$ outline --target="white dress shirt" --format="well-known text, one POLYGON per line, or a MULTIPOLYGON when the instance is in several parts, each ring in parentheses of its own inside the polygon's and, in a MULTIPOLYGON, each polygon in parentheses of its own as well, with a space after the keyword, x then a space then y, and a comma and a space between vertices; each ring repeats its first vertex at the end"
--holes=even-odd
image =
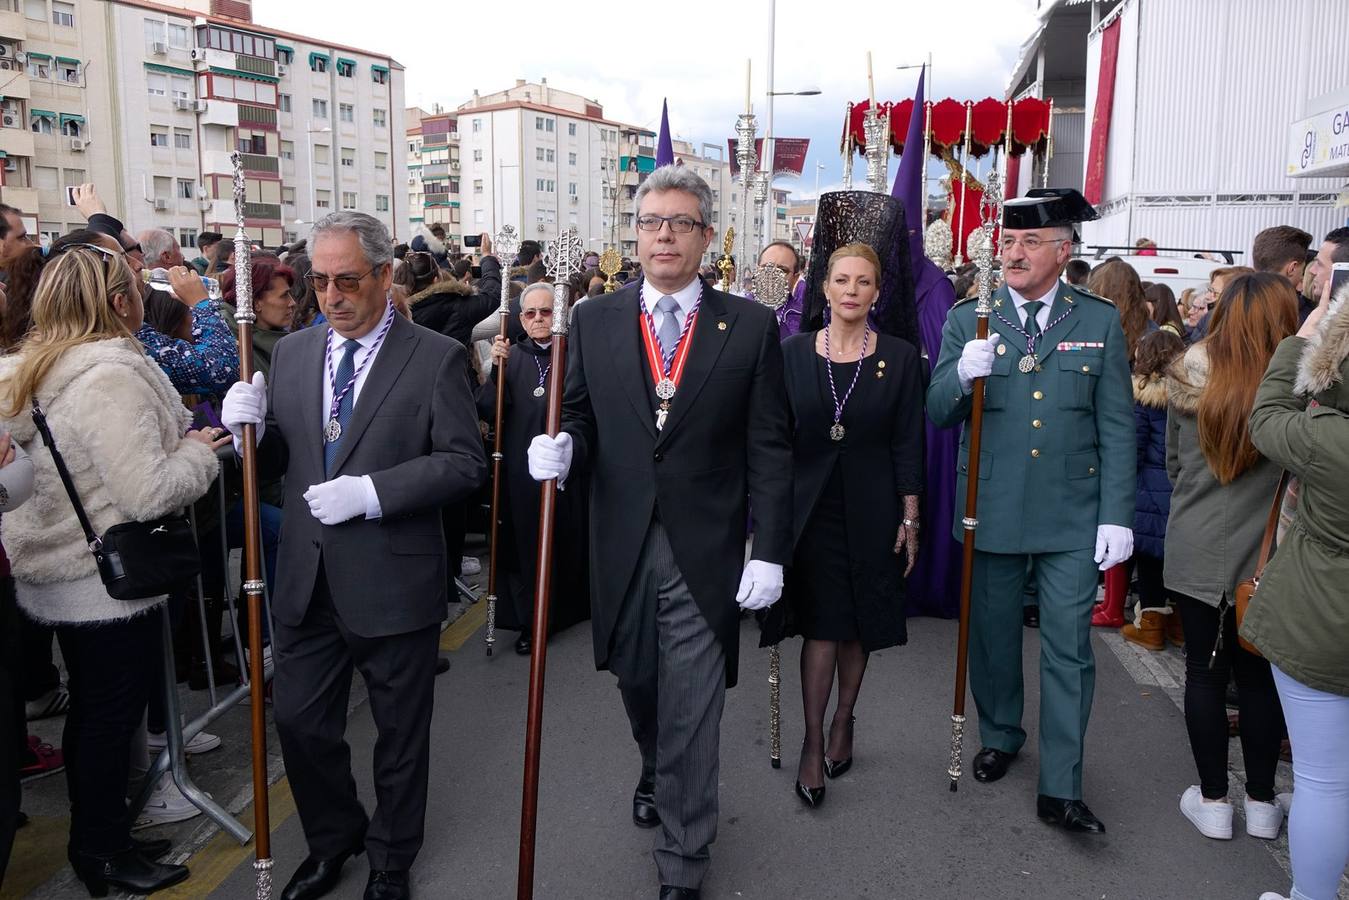
MULTIPOLYGON (((356 374, 356 379, 351 391, 353 416, 365 382, 375 362, 371 356, 378 353, 377 341, 380 334, 396 313, 390 305, 377 325, 361 337, 355 339, 362 346, 354 353, 353 364, 356 374)), ((337 385, 335 391, 332 379, 340 366, 346 340, 330 329, 322 382, 323 388, 322 418, 318 426, 321 435, 331 415, 333 397, 346 385, 337 385)), ((372 479, 367 475, 360 476, 365 496, 366 519, 377 519, 382 517, 382 511, 372 479)))
MULTIPOLYGON (((671 295, 678 304, 677 321, 681 335, 687 317, 700 296, 701 289, 700 278, 695 274, 689 284, 671 295)), ((642 302, 646 311, 652 315, 656 334, 660 333, 665 313, 657 309, 657 303, 665 294, 655 287, 647 280, 642 281, 642 302)))

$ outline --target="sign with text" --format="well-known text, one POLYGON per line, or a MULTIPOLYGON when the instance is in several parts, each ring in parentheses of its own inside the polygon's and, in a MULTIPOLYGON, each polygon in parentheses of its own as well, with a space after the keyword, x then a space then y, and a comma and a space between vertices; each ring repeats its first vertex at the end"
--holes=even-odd
POLYGON ((1289 177, 1321 177, 1349 175, 1349 103, 1338 108, 1326 111, 1292 124, 1290 131, 1286 173, 1289 177))
MULTIPOLYGON (((801 176, 804 169, 809 143, 809 138, 788 138, 774 137, 774 174, 801 176)), ((736 155, 738 140, 730 137, 728 144, 730 151, 731 175, 733 179, 739 177, 740 168, 736 155)), ((756 138, 755 143, 756 158, 761 156, 763 148, 763 138, 756 138)))

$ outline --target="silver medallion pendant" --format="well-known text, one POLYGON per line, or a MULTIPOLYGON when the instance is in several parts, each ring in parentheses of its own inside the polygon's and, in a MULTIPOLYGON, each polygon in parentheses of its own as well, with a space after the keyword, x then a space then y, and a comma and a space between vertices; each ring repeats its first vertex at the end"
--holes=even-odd
POLYGON ((1018 370, 1024 374, 1028 374, 1032 372, 1038 364, 1038 357, 1033 353, 1022 357, 1018 363, 1018 370))
POLYGON ((533 396, 538 397, 543 397, 545 393, 545 389, 542 385, 538 385, 533 391, 533 396))
POLYGON ((336 443, 342 437, 342 427, 340 423, 335 417, 328 421, 324 431, 324 438, 326 443, 336 443))
POLYGON ((845 436, 845 428, 840 423, 836 422, 831 427, 829 433, 830 439, 835 442, 843 440, 845 436))
POLYGON ((655 393, 657 397, 663 401, 669 401, 676 395, 676 385, 670 378, 663 378, 655 385, 655 393))

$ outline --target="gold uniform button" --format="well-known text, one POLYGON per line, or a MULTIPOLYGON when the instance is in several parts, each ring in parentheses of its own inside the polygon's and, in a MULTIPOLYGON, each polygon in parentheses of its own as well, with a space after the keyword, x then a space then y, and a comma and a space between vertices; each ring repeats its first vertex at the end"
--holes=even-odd
POLYGON ((1089 467, 1088 472, 1091 476, 1092 475, 1096 474, 1096 470, 1095 467, 1089 467))
POLYGON ((1040 455, 1040 451, 1037 449, 1031 449, 1031 457, 1038 458, 1040 455))
POLYGON ((1081 367, 1084 373, 1086 372, 1090 372, 1090 366, 1085 365, 1081 367))
POLYGON ((1037 390, 1032 395, 1035 400, 1043 400, 1044 396, 1042 391, 1037 390))
POLYGON ((1032 422, 1032 427, 1038 429, 1042 427, 1042 421, 1037 419, 1032 422))

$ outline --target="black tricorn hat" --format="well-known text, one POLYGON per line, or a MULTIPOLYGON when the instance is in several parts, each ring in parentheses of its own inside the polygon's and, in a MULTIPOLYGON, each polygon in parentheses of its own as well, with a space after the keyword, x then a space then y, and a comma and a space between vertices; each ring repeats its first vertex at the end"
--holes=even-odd
POLYGON ((1042 188, 1029 190, 1025 196, 1005 201, 1003 209, 1003 227, 1013 229, 1030 229, 1063 226, 1072 226, 1078 223, 1098 219, 1098 214, 1078 190, 1071 188, 1042 188))

